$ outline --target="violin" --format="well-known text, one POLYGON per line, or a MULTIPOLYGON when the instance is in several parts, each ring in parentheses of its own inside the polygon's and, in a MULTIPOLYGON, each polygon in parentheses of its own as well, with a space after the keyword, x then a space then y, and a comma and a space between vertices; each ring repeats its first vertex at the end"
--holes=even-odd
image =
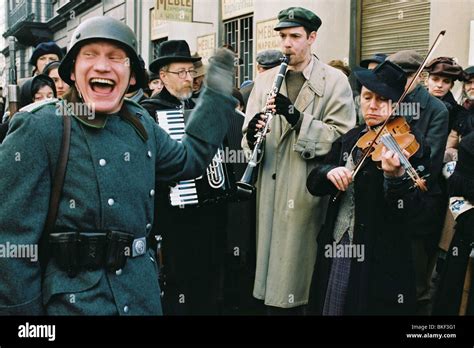
POLYGON ((422 191, 427 191, 426 181, 421 177, 408 160, 414 154, 419 150, 420 146, 415 137, 410 131, 410 126, 403 117, 395 117, 389 120, 381 130, 381 126, 371 129, 366 133, 357 141, 356 146, 362 150, 366 156, 371 158, 374 162, 381 162, 382 150, 384 146, 398 155, 401 164, 413 182, 415 187, 419 188, 422 191), (408 155, 403 154, 405 149, 408 155))
MULTIPOLYGON (((409 127, 404 119, 396 121, 390 129, 386 128, 389 121, 394 122, 392 116, 400 103, 405 97, 423 70, 436 48, 440 43, 447 30, 442 30, 436 38, 428 53, 414 75, 414 76, 393 108, 389 116, 382 125, 378 127, 374 134, 369 132, 369 135, 365 135, 359 139, 360 144, 360 148, 365 149, 364 154, 356 164, 352 174, 353 180, 369 155, 375 160, 381 160, 382 147, 380 141, 388 149, 398 154, 402 165, 414 183, 414 186, 419 188, 420 190, 427 191, 426 181, 421 178, 416 170, 412 167, 407 158, 403 153, 404 149, 413 154, 418 150, 419 146, 413 135, 409 133, 409 127), (377 145, 379 148, 373 150, 377 145)), ((337 200, 341 193, 341 190, 334 196, 333 201, 337 200)))

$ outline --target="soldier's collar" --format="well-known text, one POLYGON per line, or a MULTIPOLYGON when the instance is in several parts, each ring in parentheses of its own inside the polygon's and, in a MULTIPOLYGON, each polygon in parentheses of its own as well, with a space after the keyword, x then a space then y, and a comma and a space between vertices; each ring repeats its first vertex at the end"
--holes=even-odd
POLYGON ((99 129, 105 127, 107 120, 107 115, 97 113, 85 103, 79 100, 73 96, 70 100, 66 99, 60 101, 57 105, 58 110, 59 114, 64 116, 73 117, 86 126, 99 129))
POLYGON ((101 129, 105 127, 109 117, 118 116, 122 119, 130 124, 145 143, 148 139, 148 135, 143 125, 137 117, 131 114, 126 105, 125 100, 122 105, 121 109, 118 113, 108 114, 103 114, 92 112, 94 110, 86 109, 81 109, 77 106, 86 104, 82 103, 74 103, 63 100, 61 106, 64 116, 71 116, 75 118, 84 125, 92 128, 101 129))
POLYGON ((81 115, 82 116, 73 114, 73 118, 74 117, 80 122, 86 126, 93 128, 101 129, 104 128, 107 122, 108 117, 112 116, 117 114, 108 115, 106 114, 94 114, 93 117, 81 115))

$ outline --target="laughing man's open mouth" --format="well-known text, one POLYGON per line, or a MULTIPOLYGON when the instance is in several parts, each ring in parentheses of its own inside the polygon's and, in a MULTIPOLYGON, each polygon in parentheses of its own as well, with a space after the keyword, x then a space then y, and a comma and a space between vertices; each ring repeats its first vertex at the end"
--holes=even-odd
POLYGON ((115 82, 113 80, 105 78, 92 78, 89 82, 89 84, 92 90, 97 93, 104 94, 108 94, 112 92, 115 86, 115 82))

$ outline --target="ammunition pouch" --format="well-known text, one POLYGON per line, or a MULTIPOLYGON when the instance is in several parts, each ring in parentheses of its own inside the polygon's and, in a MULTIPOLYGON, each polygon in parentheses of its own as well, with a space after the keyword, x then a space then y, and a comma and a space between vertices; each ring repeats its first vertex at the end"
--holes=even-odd
MULTIPOLYGON (((134 235, 130 233, 117 231, 110 231, 106 232, 69 232, 51 233, 49 236, 49 244, 52 257, 62 271, 67 272, 70 277, 76 276, 79 271, 84 270, 93 271, 105 267, 109 272, 114 272, 124 267, 128 257, 132 256, 132 246, 134 242, 134 235)), ((133 256, 139 256, 142 254, 134 254, 133 256)))

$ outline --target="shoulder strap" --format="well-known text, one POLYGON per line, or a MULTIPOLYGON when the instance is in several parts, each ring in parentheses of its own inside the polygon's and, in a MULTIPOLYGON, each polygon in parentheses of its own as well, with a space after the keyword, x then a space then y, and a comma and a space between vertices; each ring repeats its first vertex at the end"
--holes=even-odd
POLYGON ((49 248, 48 241, 50 233, 54 232, 55 223, 56 223, 60 200, 63 188, 69 154, 71 131, 71 116, 67 115, 62 115, 63 123, 63 131, 60 151, 53 179, 46 222, 42 235, 39 242, 39 259, 42 273, 44 273, 49 260, 49 248))
POLYGON ((63 130, 61 146, 58 160, 53 180, 46 223, 44 231, 48 234, 53 231, 56 220, 65 177, 69 154, 71 131, 71 117, 67 115, 63 115, 63 130))
POLYGON ((122 107, 119 113, 120 117, 124 120, 130 123, 134 128, 143 141, 146 142, 148 139, 148 135, 145 128, 138 118, 132 115, 132 114, 129 110, 126 105, 126 103, 123 103, 122 107))

